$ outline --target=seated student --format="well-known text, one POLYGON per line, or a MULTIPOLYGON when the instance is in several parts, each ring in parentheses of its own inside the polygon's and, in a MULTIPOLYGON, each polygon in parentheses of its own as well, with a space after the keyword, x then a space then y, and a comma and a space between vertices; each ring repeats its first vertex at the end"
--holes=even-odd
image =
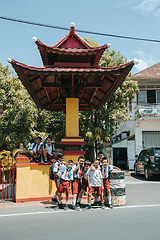
POLYGON ((80 191, 81 187, 81 183, 80 180, 82 176, 82 172, 84 171, 84 163, 85 159, 84 156, 79 156, 78 159, 77 163, 73 165, 72 170, 73 168, 73 176, 72 191, 73 196, 72 197, 72 201, 73 209, 76 209, 76 202, 77 196, 80 191))
POLYGON ((85 161, 84 166, 84 171, 82 173, 83 177, 82 180, 82 184, 80 192, 78 196, 77 204, 77 208, 81 208, 80 207, 81 200, 83 193, 87 191, 88 183, 88 175, 86 174, 88 170, 91 165, 91 162, 89 161, 85 161))
MULTIPOLYGON (((120 170, 120 169, 114 166, 108 164, 108 160, 105 156, 104 158, 103 156, 101 169, 103 181, 104 187, 105 203, 107 199, 108 201, 108 207, 112 209, 113 207, 111 203, 111 195, 109 181, 109 172, 113 170, 113 168, 120 170)), ((102 194, 102 199, 103 197, 103 192, 102 194)))
POLYGON ((54 181, 56 186, 56 190, 57 189, 53 198, 52 197, 52 201, 57 202, 58 194, 58 179, 59 175, 58 173, 60 169, 61 164, 62 166, 65 165, 64 158, 64 154, 62 153, 58 153, 58 159, 54 165, 53 172, 54 176, 55 174, 54 181))
POLYGON ((62 209, 62 196, 61 196, 63 192, 65 192, 66 198, 66 203, 64 209, 67 210, 68 210, 68 203, 69 193, 71 188, 73 177, 73 169, 72 171, 73 162, 74 161, 70 160, 69 159, 67 163, 65 167, 65 165, 61 165, 60 168, 59 172, 58 189, 59 194, 58 199, 58 208, 62 209))
POLYGON ((35 163, 42 162, 42 153, 43 151, 41 141, 42 143, 42 139, 39 135, 38 137, 36 137, 34 141, 36 141, 30 145, 29 150, 30 155, 33 157, 33 161, 37 162, 35 163))
MULTIPOLYGON (((94 160, 93 165, 95 169, 96 170, 92 170, 89 168, 86 174, 88 175, 88 186, 89 190, 88 197, 88 207, 87 205, 86 209, 90 209, 92 208, 91 205, 91 198, 92 194, 94 197, 96 193, 97 197, 97 198, 101 197, 101 194, 104 189, 103 184, 103 180, 101 170, 99 170, 99 160, 95 159, 97 160, 94 160)), ((103 199, 101 199, 101 207, 103 210, 104 206, 103 199)))
POLYGON ((54 159, 53 153, 55 150, 54 144, 52 143, 52 139, 49 135, 46 139, 46 142, 43 147, 43 154, 44 160, 43 160, 45 164, 47 164, 47 160, 50 162, 56 162, 55 157, 54 159))

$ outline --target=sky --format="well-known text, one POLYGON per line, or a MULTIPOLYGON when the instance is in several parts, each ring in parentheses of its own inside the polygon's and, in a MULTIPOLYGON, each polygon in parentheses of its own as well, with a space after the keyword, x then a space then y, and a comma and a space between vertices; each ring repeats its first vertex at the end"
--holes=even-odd
MULTIPOLYGON (((160 23, 160 0, 83 0, 42 0, 29 0, 25 1, 19 0, 8 0, 6 1, 0 0, 0 16, 45 24, 69 28, 71 22, 75 22, 75 28, 83 30, 97 32, 134 37, 160 40, 160 33, 159 29, 160 23)), ((46 44, 52 46, 65 36, 69 31, 30 25, 22 23, 13 22, 0 19, 0 61, 4 66, 8 64, 7 59, 10 58, 31 66, 43 66, 42 61, 36 45, 32 40, 33 37, 37 37, 41 41, 46 44)), ((121 52, 128 60, 135 60, 139 62, 139 64, 134 66, 132 70, 133 74, 160 62, 160 43, 131 40, 89 34, 76 32, 83 38, 89 37, 100 45, 111 43, 111 47, 110 50, 114 49, 121 52)))

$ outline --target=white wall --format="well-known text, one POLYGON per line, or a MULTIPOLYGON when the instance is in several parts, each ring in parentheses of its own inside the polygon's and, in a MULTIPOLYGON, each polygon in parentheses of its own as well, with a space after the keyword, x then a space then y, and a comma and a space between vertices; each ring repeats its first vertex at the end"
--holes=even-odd
POLYGON ((142 131, 160 131, 160 119, 158 118, 146 118, 146 117, 143 119, 139 119, 136 121, 135 128, 135 140, 136 138, 135 145, 136 143, 135 147, 136 153, 138 155, 143 148, 142 139, 142 131))

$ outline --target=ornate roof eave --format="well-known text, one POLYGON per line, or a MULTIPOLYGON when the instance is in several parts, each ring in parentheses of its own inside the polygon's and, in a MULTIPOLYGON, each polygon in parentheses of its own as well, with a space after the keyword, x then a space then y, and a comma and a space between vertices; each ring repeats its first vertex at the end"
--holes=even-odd
POLYGON ((43 63, 45 66, 48 65, 48 55, 49 53, 54 54, 65 55, 74 56, 72 55, 78 56, 78 55, 82 56, 91 55, 95 55, 94 66, 97 66, 100 59, 103 53, 106 49, 110 47, 110 45, 106 44, 102 46, 86 48, 60 48, 56 46, 50 46, 43 43, 38 39, 36 39, 35 43, 36 43, 40 52, 43 63))
POLYGON ((77 68, 69 68, 45 66, 41 67, 34 67, 23 64, 14 60, 11 60, 11 63, 16 72, 38 107, 42 109, 46 109, 52 111, 65 111, 65 97, 78 97, 80 105, 80 111, 87 111, 95 109, 98 109, 104 105, 112 95, 128 74, 134 65, 133 61, 116 67, 112 67, 104 68, 106 67, 77 68), (72 80, 67 82, 66 79, 70 79, 72 80), (72 85, 68 85, 71 81, 72 85))

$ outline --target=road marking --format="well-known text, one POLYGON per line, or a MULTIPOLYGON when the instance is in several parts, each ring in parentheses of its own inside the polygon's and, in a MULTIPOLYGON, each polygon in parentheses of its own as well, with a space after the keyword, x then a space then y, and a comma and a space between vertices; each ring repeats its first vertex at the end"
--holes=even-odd
MULTIPOLYGON (((32 215, 45 214, 62 213, 75 212, 75 210, 74 210, 68 209, 70 210, 57 210, 51 211, 35 212, 28 212, 20 213, 10 214, 6 214, 0 215, 0 217, 4 217, 17 216, 32 215)), ((120 209, 124 209, 139 208, 143 208, 156 207, 160 207, 160 204, 155 204, 153 205, 140 205, 126 206, 122 206, 114 207, 112 210, 108 208, 104 209, 102 209, 102 211, 107 210, 112 211, 120 209)), ((101 208, 100 208, 93 208, 90 210, 86 210, 84 211, 101 210, 101 208)), ((83 211, 83 209, 79 210, 82 211, 83 211)))
POLYGON ((152 182, 146 181, 148 182, 125 182, 126 185, 135 184, 154 184, 152 183, 156 184, 160 184, 160 182, 152 182))

